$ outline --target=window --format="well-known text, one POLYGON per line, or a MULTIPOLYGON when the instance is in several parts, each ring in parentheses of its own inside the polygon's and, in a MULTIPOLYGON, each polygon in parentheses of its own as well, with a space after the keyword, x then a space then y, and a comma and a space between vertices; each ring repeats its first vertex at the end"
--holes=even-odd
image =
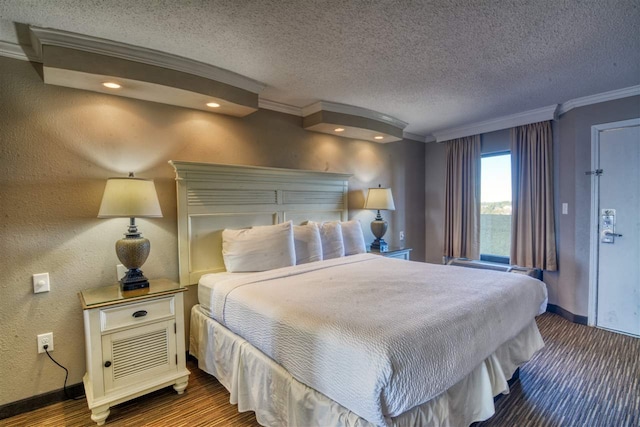
POLYGON ((509 152, 501 152, 481 156, 481 196, 480 251, 482 260, 505 263, 509 263, 511 236, 511 214, 512 210, 511 177, 511 156, 509 152))

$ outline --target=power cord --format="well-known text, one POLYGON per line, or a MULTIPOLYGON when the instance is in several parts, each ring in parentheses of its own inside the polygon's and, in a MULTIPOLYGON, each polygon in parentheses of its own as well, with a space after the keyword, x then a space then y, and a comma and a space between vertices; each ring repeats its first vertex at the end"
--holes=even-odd
POLYGON ((50 354, 47 349, 48 349, 48 345, 46 343, 43 347, 43 348, 48 357, 57 365, 65 371, 65 378, 64 382, 63 389, 65 396, 67 399, 76 400, 83 398, 85 396, 81 396, 74 398, 69 395, 67 389, 67 384, 68 376, 69 372, 68 369, 63 366, 54 359, 50 354))

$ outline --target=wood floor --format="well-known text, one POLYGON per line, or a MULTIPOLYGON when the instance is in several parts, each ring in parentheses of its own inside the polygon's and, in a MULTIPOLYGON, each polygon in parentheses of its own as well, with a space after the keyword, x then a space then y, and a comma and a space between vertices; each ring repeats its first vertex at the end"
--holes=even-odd
MULTIPOLYGON (((571 323, 554 314, 547 313, 537 319, 547 346, 521 369, 520 380, 512 388, 510 395, 500 398, 496 404, 496 413, 491 419, 474 425, 480 427, 514 426, 523 427, 583 427, 640 427, 640 339, 630 337, 571 323)), ((229 394, 214 378, 200 371, 193 360, 187 364, 191 374, 189 385, 184 395, 178 396, 170 387, 112 408, 106 426, 258 426, 252 412, 239 414, 234 406, 229 403, 229 394)), ((0 421, 0 426, 94 426, 85 399, 74 401, 66 401, 0 421)))

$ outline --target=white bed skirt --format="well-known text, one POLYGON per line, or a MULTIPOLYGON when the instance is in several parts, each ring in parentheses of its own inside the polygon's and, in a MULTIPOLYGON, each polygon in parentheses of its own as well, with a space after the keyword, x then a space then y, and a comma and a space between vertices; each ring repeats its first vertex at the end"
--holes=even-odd
MULTIPOLYGON (((190 340, 189 353, 197 358, 199 368, 216 377, 230 393, 230 403, 237 404, 239 412, 254 411, 258 422, 265 426, 338 426, 350 427, 374 425, 322 394, 298 381, 286 370, 242 338, 233 333, 201 311, 197 304, 191 311, 190 340)), ((493 397, 509 391, 507 381, 521 364, 529 360, 544 344, 534 320, 514 338, 503 345, 462 380, 437 397, 396 417, 387 419, 387 426, 467 426, 476 421, 486 420, 495 413, 493 397)))

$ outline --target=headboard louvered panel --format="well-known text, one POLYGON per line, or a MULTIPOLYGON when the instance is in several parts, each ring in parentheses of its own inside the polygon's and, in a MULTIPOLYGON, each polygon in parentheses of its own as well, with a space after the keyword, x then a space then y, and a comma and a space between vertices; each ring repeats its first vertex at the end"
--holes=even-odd
POLYGON ((177 191, 180 284, 185 285, 196 284, 203 274, 224 271, 221 233, 226 228, 243 228, 258 225, 270 225, 290 220, 297 224, 307 220, 323 221, 334 220, 348 220, 347 200, 349 175, 344 174, 260 167, 228 165, 174 161, 169 161, 176 171, 177 191))
POLYGON ((342 205, 344 202, 344 193, 337 191, 334 192, 330 191, 283 191, 283 204, 329 204, 342 205))
POLYGON ((245 190, 195 188, 187 190, 188 206, 223 205, 232 205, 243 204, 247 205, 264 204, 277 204, 277 191, 273 190, 245 190))

